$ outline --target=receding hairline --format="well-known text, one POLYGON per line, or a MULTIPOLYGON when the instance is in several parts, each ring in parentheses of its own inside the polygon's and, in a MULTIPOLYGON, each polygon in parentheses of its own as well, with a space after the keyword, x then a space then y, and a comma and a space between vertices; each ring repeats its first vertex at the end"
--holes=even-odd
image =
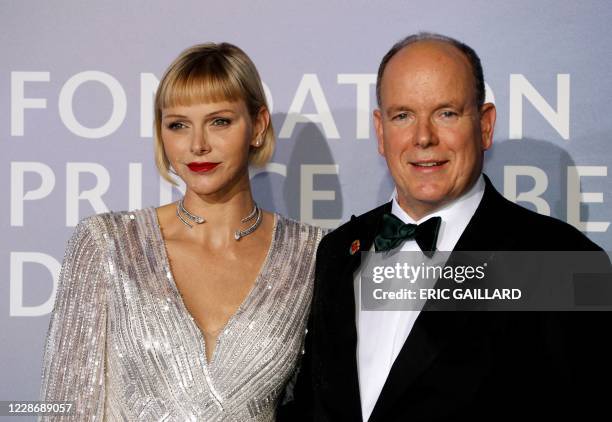
POLYGON ((454 38, 437 33, 425 32, 420 32, 408 36, 397 42, 386 53, 380 63, 377 74, 376 89, 376 97, 378 106, 381 107, 381 90, 382 80, 389 63, 400 53, 408 49, 408 47, 413 47, 424 44, 436 44, 444 47, 449 46, 453 48, 447 50, 449 53, 454 50, 465 60, 472 78, 476 103, 479 107, 483 105, 485 101, 485 93, 484 78, 482 64, 478 55, 474 49, 468 45, 454 38))
MULTIPOLYGON (((428 44, 436 47, 437 51, 449 58, 458 63, 461 62, 465 67, 466 73, 471 80, 472 83, 475 87, 476 81, 473 72, 472 65, 469 59, 464 52, 454 45, 452 43, 436 39, 426 39, 422 40, 418 40, 403 47, 399 50, 390 58, 385 67, 385 71, 382 76, 383 76, 393 61, 396 61, 411 50, 426 47, 428 44)), ((383 78, 381 78, 381 87, 382 85, 383 78)))
POLYGON ((437 46, 444 50, 446 54, 451 55, 453 51, 457 55, 455 56, 460 56, 465 63, 471 68, 471 64, 466 54, 453 44, 447 41, 436 39, 421 39, 408 44, 399 49, 394 56, 390 58, 389 63, 397 56, 411 49, 422 47, 428 45, 437 46))

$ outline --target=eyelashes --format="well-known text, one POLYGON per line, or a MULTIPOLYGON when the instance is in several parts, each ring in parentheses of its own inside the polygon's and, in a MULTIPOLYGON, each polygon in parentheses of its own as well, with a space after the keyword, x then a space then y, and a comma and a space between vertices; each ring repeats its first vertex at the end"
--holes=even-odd
POLYGON ((438 116, 439 118, 452 119, 453 119, 459 116, 460 115, 456 112, 448 110, 447 110, 440 112, 438 116))
MULTIPOLYGON (((460 120, 463 114, 457 110, 449 109, 444 109, 437 111, 429 117, 432 123, 441 126, 448 127, 457 124, 460 120)), ((390 117, 391 121, 398 125, 411 125, 417 120, 417 116, 414 113, 406 111, 400 111, 390 117)))
MULTIPOLYGON (((218 117, 211 120, 209 124, 214 127, 226 127, 232 124, 232 120, 228 118, 222 118, 218 117)), ((186 123, 179 121, 174 121, 167 124, 166 128, 173 131, 176 131, 189 128, 189 127, 186 123)))
POLYGON ((181 122, 172 122, 168 124, 167 123, 166 127, 171 130, 177 130, 182 129, 188 127, 181 122))
POLYGON ((231 120, 227 118, 216 118, 210 123, 214 126, 227 126, 231 124, 231 120))

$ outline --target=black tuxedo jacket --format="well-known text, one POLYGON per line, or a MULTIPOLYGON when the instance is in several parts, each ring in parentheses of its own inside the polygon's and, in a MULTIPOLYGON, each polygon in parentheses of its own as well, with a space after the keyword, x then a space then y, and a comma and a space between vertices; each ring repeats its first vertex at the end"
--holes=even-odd
MULTIPOLYGON (((423 312, 419 315, 404 345, 395 361, 369 420, 373 422, 391 421, 522 420, 540 416, 546 420, 575 414, 580 417, 606 409, 612 414, 607 392, 596 384, 612 386, 610 366, 612 355, 606 339, 612 334, 609 312, 423 312)), ((350 254, 351 243, 359 239, 362 250, 369 250, 378 231, 383 214, 392 210, 389 203, 348 221, 321 241, 317 254, 314 294, 302 362, 294 391, 294 401, 279 410, 279 420, 362 421, 356 355, 357 339, 353 277, 361 262, 360 253, 350 254)), ((532 212, 503 198, 485 176, 486 186, 483 198, 454 250, 475 251, 602 250, 575 228, 561 221, 532 212)))

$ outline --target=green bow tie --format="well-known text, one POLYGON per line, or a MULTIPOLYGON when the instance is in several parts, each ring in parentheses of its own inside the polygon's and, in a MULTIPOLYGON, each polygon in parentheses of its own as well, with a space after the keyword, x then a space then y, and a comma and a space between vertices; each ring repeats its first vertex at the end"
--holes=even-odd
POLYGON ((399 218, 392 214, 387 213, 383 215, 382 229, 379 234, 375 237, 374 243, 376 252, 387 251, 391 250, 397 247, 406 240, 415 239, 420 248, 427 256, 431 258, 435 252, 438 234, 439 229, 442 221, 440 217, 433 217, 418 225, 412 224, 404 224, 399 218))

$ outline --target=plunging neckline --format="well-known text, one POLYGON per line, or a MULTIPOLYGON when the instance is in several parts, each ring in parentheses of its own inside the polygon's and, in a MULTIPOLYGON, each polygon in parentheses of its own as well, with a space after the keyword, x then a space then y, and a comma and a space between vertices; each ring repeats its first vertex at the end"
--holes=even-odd
POLYGON ((271 260, 271 256, 277 242, 277 229, 280 217, 277 213, 273 213, 274 221, 270 244, 266 256, 263 261, 252 285, 248 293, 237 308, 231 315, 215 340, 215 346, 209 362, 206 351, 207 347, 204 333, 195 320, 187 308, 182 295, 177 285, 171 268, 170 261, 157 212, 155 207, 149 207, 154 216, 155 224, 155 233, 158 241, 161 245, 162 262, 166 269, 166 275, 171 288, 174 292, 182 312, 187 315, 197 332, 199 337, 201 347, 201 351, 204 364, 209 367, 215 363, 217 352, 221 344, 221 340, 225 334, 229 332, 234 324, 236 319, 243 313, 255 296, 256 292, 261 289, 261 279, 263 274, 267 273, 271 260))

